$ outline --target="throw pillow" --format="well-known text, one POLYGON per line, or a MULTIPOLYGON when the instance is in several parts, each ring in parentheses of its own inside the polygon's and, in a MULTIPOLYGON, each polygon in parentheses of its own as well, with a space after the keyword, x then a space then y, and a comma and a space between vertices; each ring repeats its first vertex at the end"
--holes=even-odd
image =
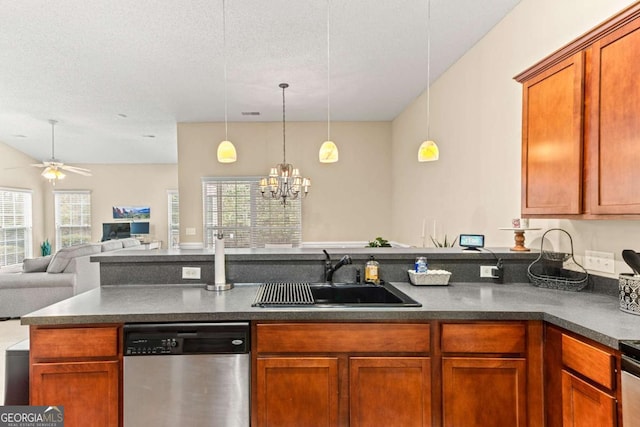
POLYGON ((46 272, 51 260, 52 256, 48 255, 43 257, 33 258, 28 258, 24 259, 23 264, 23 272, 25 273, 42 272, 46 272))
POLYGON ((121 240, 123 247, 123 248, 127 248, 135 246, 139 246, 141 244, 139 240, 134 238, 126 238, 121 240))
POLYGON ((89 244, 81 244, 60 249, 53 257, 47 268, 47 273, 62 273, 68 265, 72 258, 100 253, 100 246, 89 244))
POLYGON ((101 243, 101 250, 102 252, 106 252, 119 249, 122 249, 123 245, 121 240, 109 240, 101 243))

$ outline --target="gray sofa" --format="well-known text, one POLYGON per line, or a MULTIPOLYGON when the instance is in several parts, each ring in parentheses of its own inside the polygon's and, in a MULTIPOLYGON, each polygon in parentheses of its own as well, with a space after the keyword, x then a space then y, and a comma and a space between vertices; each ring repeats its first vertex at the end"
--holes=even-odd
POLYGON ((25 259, 22 265, 0 269, 0 318, 15 318, 100 286, 99 263, 90 263, 90 256, 103 252, 126 249, 143 249, 138 239, 128 238, 95 243, 76 245, 61 249, 52 256, 29 259, 25 259))

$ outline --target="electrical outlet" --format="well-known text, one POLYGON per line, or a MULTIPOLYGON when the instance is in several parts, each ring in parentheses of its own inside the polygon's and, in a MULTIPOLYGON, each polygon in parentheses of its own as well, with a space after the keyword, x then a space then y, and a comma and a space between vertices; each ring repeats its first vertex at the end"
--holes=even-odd
POLYGON ((480 277, 483 278, 494 278, 493 271, 494 267, 496 266, 480 266, 480 277))
POLYGON ((604 252, 586 250, 585 252, 584 263, 584 268, 588 270, 607 273, 615 273, 614 253, 604 252))
POLYGON ((201 277, 201 268, 199 267, 182 267, 182 278, 185 279, 200 279, 201 277))

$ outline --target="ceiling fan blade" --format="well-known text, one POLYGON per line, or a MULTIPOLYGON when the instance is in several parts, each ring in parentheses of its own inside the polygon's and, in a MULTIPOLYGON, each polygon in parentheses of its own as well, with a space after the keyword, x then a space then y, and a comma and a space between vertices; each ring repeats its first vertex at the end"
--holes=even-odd
POLYGON ((61 165, 60 168, 67 171, 79 174, 85 176, 92 176, 91 171, 88 169, 77 167, 66 165, 61 165))
POLYGON ((37 167, 45 167, 49 166, 43 163, 38 163, 40 164, 30 164, 30 166, 37 167))

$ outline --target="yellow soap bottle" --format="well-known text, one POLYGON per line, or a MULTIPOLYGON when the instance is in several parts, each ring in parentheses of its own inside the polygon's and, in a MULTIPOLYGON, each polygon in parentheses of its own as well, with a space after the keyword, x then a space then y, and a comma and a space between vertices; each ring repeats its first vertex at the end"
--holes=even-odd
POLYGON ((365 265, 365 282, 369 283, 380 284, 379 273, 379 263, 375 259, 372 254, 369 261, 365 265))

